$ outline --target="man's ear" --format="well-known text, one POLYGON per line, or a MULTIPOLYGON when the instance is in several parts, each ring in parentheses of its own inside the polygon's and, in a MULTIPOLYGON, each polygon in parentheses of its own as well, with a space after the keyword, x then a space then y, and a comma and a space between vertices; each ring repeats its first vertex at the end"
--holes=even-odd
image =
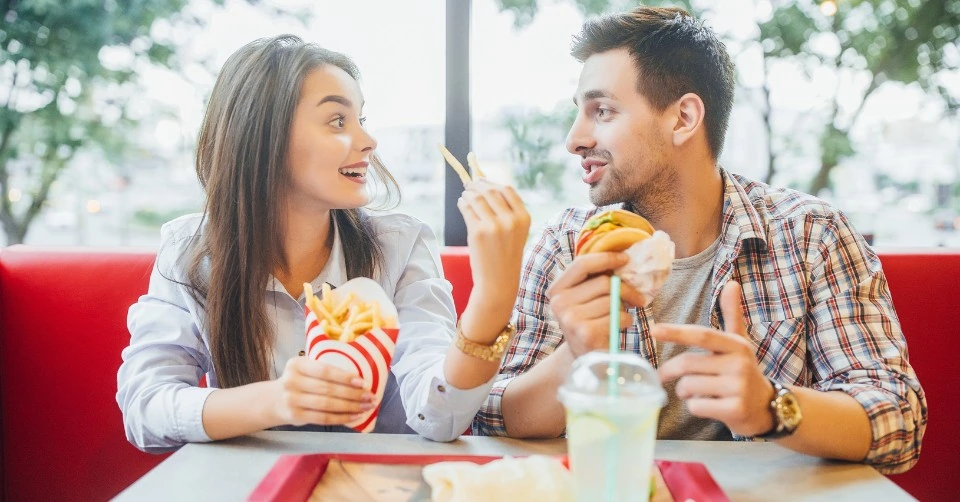
POLYGON ((705 108, 702 99, 697 95, 693 93, 687 93, 679 98, 673 106, 676 121, 674 125, 672 136, 673 145, 678 147, 687 144, 694 137, 698 135, 703 127, 703 122, 705 115, 705 108))

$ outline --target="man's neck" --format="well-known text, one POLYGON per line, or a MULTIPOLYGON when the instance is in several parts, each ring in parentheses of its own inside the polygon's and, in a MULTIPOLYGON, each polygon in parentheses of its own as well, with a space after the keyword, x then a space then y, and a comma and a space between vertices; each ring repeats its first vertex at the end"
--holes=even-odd
POLYGON ((719 237, 721 229, 724 187, 722 176, 715 165, 680 172, 676 194, 677 200, 673 211, 668 211, 658 216, 657 221, 651 221, 655 228, 667 233, 676 246, 676 258, 683 258, 695 255, 706 249, 719 237))

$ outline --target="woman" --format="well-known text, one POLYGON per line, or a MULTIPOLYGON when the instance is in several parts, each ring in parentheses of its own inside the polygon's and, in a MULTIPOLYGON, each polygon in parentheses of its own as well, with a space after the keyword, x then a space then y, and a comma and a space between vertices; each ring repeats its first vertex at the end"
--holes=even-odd
POLYGON ((461 335, 469 347, 485 347, 507 336, 530 217, 514 190, 484 181, 469 183, 457 205, 466 221, 474 287, 458 328, 449 283, 443 279, 435 238, 429 228, 409 216, 371 214, 361 208, 369 203, 368 182, 371 177, 385 186, 388 197, 399 192, 395 181, 375 156, 376 141, 364 130, 357 68, 347 57, 306 43, 290 35, 251 42, 228 58, 214 87, 199 136, 196 168, 207 197, 205 213, 176 219, 163 226, 161 246, 148 291, 129 311, 130 346, 123 351, 117 395, 129 441, 145 451, 166 451, 186 443, 222 439, 289 425, 346 432, 345 424, 373 407, 373 397, 356 375, 298 355, 304 344, 304 282, 319 291, 323 282, 338 286, 352 277, 374 278, 393 299, 399 313, 400 335, 375 432, 416 432, 435 441, 452 440, 465 430, 486 397, 500 361, 468 355, 450 342, 461 335), (204 375, 209 387, 198 386, 204 375))

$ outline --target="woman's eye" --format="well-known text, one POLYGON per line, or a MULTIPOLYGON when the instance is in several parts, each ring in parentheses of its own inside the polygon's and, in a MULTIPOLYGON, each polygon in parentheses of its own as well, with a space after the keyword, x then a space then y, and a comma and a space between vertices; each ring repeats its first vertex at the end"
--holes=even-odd
POLYGON ((367 118, 368 117, 363 116, 361 117, 359 117, 359 122, 361 126, 364 126, 366 124, 367 118))
POLYGON ((344 117, 342 116, 338 116, 331 120, 329 124, 332 125, 337 128, 341 128, 341 130, 344 126, 344 117))
POLYGON ((604 108, 598 108, 596 113, 598 118, 603 118, 605 117, 609 114, 609 110, 604 108))

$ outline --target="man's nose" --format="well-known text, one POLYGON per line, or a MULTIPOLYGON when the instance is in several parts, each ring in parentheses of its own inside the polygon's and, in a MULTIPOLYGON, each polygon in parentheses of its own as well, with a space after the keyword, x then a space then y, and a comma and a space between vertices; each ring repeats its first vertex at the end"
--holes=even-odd
POLYGON ((592 132, 585 120, 578 116, 575 120, 567 136, 565 145, 568 151, 575 155, 582 155, 583 151, 594 148, 596 143, 592 136, 592 132))

